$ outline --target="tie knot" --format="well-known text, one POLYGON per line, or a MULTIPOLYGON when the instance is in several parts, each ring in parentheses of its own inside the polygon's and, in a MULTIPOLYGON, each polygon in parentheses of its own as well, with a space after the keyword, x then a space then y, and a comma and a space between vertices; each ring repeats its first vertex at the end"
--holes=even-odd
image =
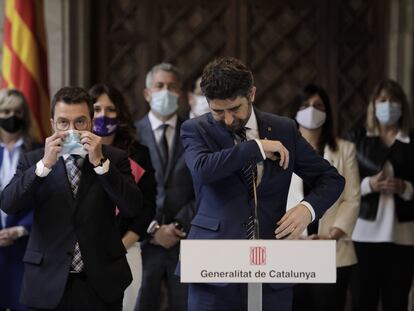
POLYGON ((242 128, 238 131, 235 134, 240 138, 241 142, 247 141, 246 131, 247 129, 248 128, 244 127, 242 128))
POLYGON ((163 124, 159 127, 163 132, 164 133, 165 133, 167 129, 169 126, 169 125, 165 123, 163 124))
POLYGON ((70 155, 70 157, 69 155, 65 161, 67 163, 68 163, 78 166, 76 167, 80 167, 82 160, 83 160, 81 156, 79 155, 70 155))

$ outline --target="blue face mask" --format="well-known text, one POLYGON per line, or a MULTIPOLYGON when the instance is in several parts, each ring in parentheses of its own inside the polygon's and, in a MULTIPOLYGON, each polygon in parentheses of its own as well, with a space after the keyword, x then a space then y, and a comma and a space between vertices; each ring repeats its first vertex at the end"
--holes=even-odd
POLYGON ((152 93, 151 101, 150 102, 151 110, 152 110, 160 115, 164 117, 167 117, 173 114, 177 111, 178 107, 178 96, 175 94, 166 90, 162 90, 154 93, 152 93))
POLYGON ((62 147, 62 149, 59 155, 69 154, 76 155, 85 155, 88 153, 87 152, 83 147, 82 143, 80 141, 80 136, 79 132, 72 130, 68 130, 68 134, 63 142, 62 147))
POLYGON ((115 132, 118 126, 119 122, 118 118, 111 118, 104 116, 100 117, 94 118, 94 122, 92 131, 97 135, 102 137, 109 136, 115 132))
POLYGON ((378 102, 375 105, 375 113, 376 117, 380 124, 387 126, 395 124, 400 118, 402 113, 401 111, 401 107, 402 106, 397 103, 391 102, 387 100, 388 101, 378 102))

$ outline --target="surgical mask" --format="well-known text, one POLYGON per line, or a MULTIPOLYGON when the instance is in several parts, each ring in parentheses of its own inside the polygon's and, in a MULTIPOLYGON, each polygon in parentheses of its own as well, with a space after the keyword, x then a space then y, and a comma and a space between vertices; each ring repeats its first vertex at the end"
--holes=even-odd
POLYGON ((307 129, 313 130, 318 128, 322 126, 324 123, 326 119, 326 113, 315 108, 311 106, 309 107, 298 111, 296 115, 296 120, 299 124, 301 126, 307 129))
POLYGON ((115 132, 118 126, 119 122, 118 118, 111 118, 104 116, 100 117, 94 118, 94 122, 92 131, 97 135, 102 137, 109 136, 115 132))
POLYGON ((11 133, 15 133, 19 131, 23 126, 24 121, 23 120, 23 119, 14 115, 7 118, 1 118, 0 121, 0 125, 6 132, 11 133))
POLYGON ((195 116, 199 116, 209 112, 210 111, 208 103, 206 97, 204 96, 192 95, 194 96, 194 100, 195 102, 191 109, 191 110, 194 115, 195 116))
POLYGON ((377 102, 375 105, 375 113, 376 117, 380 124, 384 125, 386 126, 395 124, 398 121, 402 114, 401 107, 398 103, 396 103, 388 101, 384 101, 382 102, 377 102))
POLYGON ((80 133, 76 131, 72 130, 68 130, 68 134, 63 142, 61 151, 59 154, 59 156, 66 154, 73 155, 86 155, 87 153, 80 141, 80 133))
POLYGON ((151 110, 165 117, 169 116, 173 114, 177 111, 178 107, 178 96, 175 94, 167 90, 163 90, 153 93, 152 94, 151 100, 150 102, 151 110))

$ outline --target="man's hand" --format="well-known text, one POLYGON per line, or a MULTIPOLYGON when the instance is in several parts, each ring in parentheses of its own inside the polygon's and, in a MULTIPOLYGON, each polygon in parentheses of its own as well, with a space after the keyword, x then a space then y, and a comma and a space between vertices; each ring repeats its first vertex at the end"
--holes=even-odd
POLYGON ((102 158, 104 158, 102 152, 102 141, 101 137, 96 135, 89 131, 80 131, 80 140, 86 151, 88 152, 89 158, 90 163, 95 167, 99 165, 102 158))
POLYGON ((0 231, 0 247, 8 246, 12 245, 15 241, 24 235, 23 232, 20 227, 9 227, 0 231))
POLYGON ((276 161, 278 158, 275 153, 279 153, 280 157, 279 164, 283 169, 287 169, 289 162, 289 152, 280 141, 271 140, 263 139, 265 140, 260 140, 260 142, 266 155, 266 158, 276 161))
POLYGON ((45 148, 44 155, 42 159, 44 166, 50 169, 57 162, 58 154, 62 149, 62 145, 63 141, 67 135, 67 133, 63 132, 56 132, 51 136, 46 138, 45 143, 45 148))
POLYGON ((155 232, 151 241, 152 244, 159 245, 167 249, 172 247, 178 243, 180 239, 185 237, 186 236, 185 232, 181 231, 182 230, 177 229, 173 223, 166 225, 161 225, 159 229, 155 232))
POLYGON ((286 239, 298 239, 306 227, 310 224, 311 220, 311 214, 309 210, 306 206, 302 204, 298 204, 298 205, 288 210, 282 218, 282 219, 277 222, 277 229, 275 230, 275 234, 277 239, 282 239, 286 237, 286 239))

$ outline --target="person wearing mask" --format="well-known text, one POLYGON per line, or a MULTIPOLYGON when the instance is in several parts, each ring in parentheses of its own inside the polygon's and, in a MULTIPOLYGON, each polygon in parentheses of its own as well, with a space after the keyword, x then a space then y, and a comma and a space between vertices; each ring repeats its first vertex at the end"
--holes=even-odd
POLYGON ((127 251, 127 258, 133 276, 133 280, 130 286, 125 290, 123 302, 123 311, 132 311, 135 305, 142 276, 142 265, 140 245, 137 242, 147 235, 146 230, 155 213, 155 206, 156 186, 155 175, 148 148, 139 143, 136 139, 136 130, 132 120, 130 110, 124 100, 123 96, 116 88, 103 84, 96 84, 88 92, 93 97, 94 107, 93 133, 101 137, 103 145, 109 145, 123 150, 128 153, 132 173, 138 186, 143 194, 144 202, 144 216, 137 218, 124 218, 117 212, 118 220, 122 237, 122 241, 127 251))
POLYGON ((162 285, 166 290, 166 296, 168 308, 176 311, 187 310, 187 285, 180 283, 179 277, 174 273, 178 261, 180 240, 186 237, 194 211, 194 194, 191 176, 184 160, 184 150, 179 136, 182 120, 177 116, 178 100, 181 93, 181 75, 173 65, 166 63, 162 63, 153 67, 147 74, 144 95, 150 106, 150 112, 136 124, 139 141, 149 148, 156 174, 157 187, 156 214, 147 231, 149 235, 142 244, 143 276, 135 310, 140 311, 158 310, 160 306, 160 292, 162 285))
POLYGON ((367 111, 365 127, 353 130, 346 137, 356 144, 361 180, 361 192, 362 196, 360 212, 352 237, 354 241, 358 262, 351 284, 352 293, 353 311, 376 311, 381 303, 382 311, 407 311, 408 298, 414 271, 414 199, 413 195, 414 171, 414 135, 410 125, 410 109, 404 92, 398 83, 388 78, 376 84, 371 96, 367 111))
POLYGON ((208 103, 205 97, 202 93, 200 85, 201 81, 201 77, 202 76, 198 77, 195 83, 193 91, 188 94, 189 103, 190 107, 189 117, 190 119, 201 115, 210 112, 209 108, 208 103))
MULTIPOLYGON (((333 167, 314 150, 298 132, 296 124, 291 119, 263 112, 253 106, 256 92, 252 72, 238 59, 226 57, 213 60, 207 65, 202 75, 201 88, 209 103, 210 113, 186 121, 182 126, 181 135, 185 151, 185 159, 193 178, 197 201, 197 212, 192 221, 188 239, 297 239, 309 223, 318 220, 323 214, 340 196, 344 186, 344 180, 333 167), (313 189, 294 207, 286 211, 287 198, 292 172, 302 177, 313 189)), ((191 283, 189 287, 189 311, 230 310, 245 310, 247 306, 247 284, 235 284, 217 283, 213 284, 191 283)), ((263 284, 262 293, 263 310, 280 311, 290 311, 292 302, 292 284, 263 284)))
POLYGON ((24 268, 21 302, 33 310, 96 310, 109 311, 122 310, 122 300, 124 292, 133 279, 125 256, 126 250, 122 243, 115 215, 116 208, 123 217, 139 217, 143 215, 142 194, 133 179, 127 155, 124 151, 102 144, 100 137, 92 133, 93 102, 90 96, 84 89, 77 87, 64 87, 57 91, 52 100, 51 107, 51 123, 54 133, 45 139, 45 147, 24 154, 20 157, 15 176, 1 194, 0 208, 8 214, 18 215, 33 206, 33 221, 28 245, 23 258, 24 268))
MULTIPOLYGON (((353 229, 358 216, 360 199, 360 183, 355 144, 338 138, 334 134, 334 128, 331 105, 328 95, 324 89, 319 86, 311 84, 304 87, 301 93, 292 102, 292 110, 302 135, 318 153, 331 163, 346 180, 344 191, 337 201, 326 211, 322 218, 308 226, 304 233, 304 238, 311 239, 336 240, 336 254, 337 276, 336 284, 299 284, 295 286, 293 297, 293 311, 344 311, 347 291, 352 270, 357 261, 355 252, 351 238, 353 229)), ((289 191, 287 207, 292 208, 306 196, 310 190, 308 185, 303 182, 297 175, 293 174, 289 191)))
MULTIPOLYGON (((31 122, 31 114, 28 105, 24 96, 20 91, 13 89, 2 89, 0 92, 0 191, 3 191, 12 178, 16 171, 17 164, 22 154, 40 146, 30 134, 31 122)), ((26 212, 16 215, 8 215, 0 210, 0 306, 0 310, 26 310, 27 308, 19 303, 19 299, 23 274, 23 264, 22 260, 27 244, 32 222, 32 210, 28 209, 26 212)))

